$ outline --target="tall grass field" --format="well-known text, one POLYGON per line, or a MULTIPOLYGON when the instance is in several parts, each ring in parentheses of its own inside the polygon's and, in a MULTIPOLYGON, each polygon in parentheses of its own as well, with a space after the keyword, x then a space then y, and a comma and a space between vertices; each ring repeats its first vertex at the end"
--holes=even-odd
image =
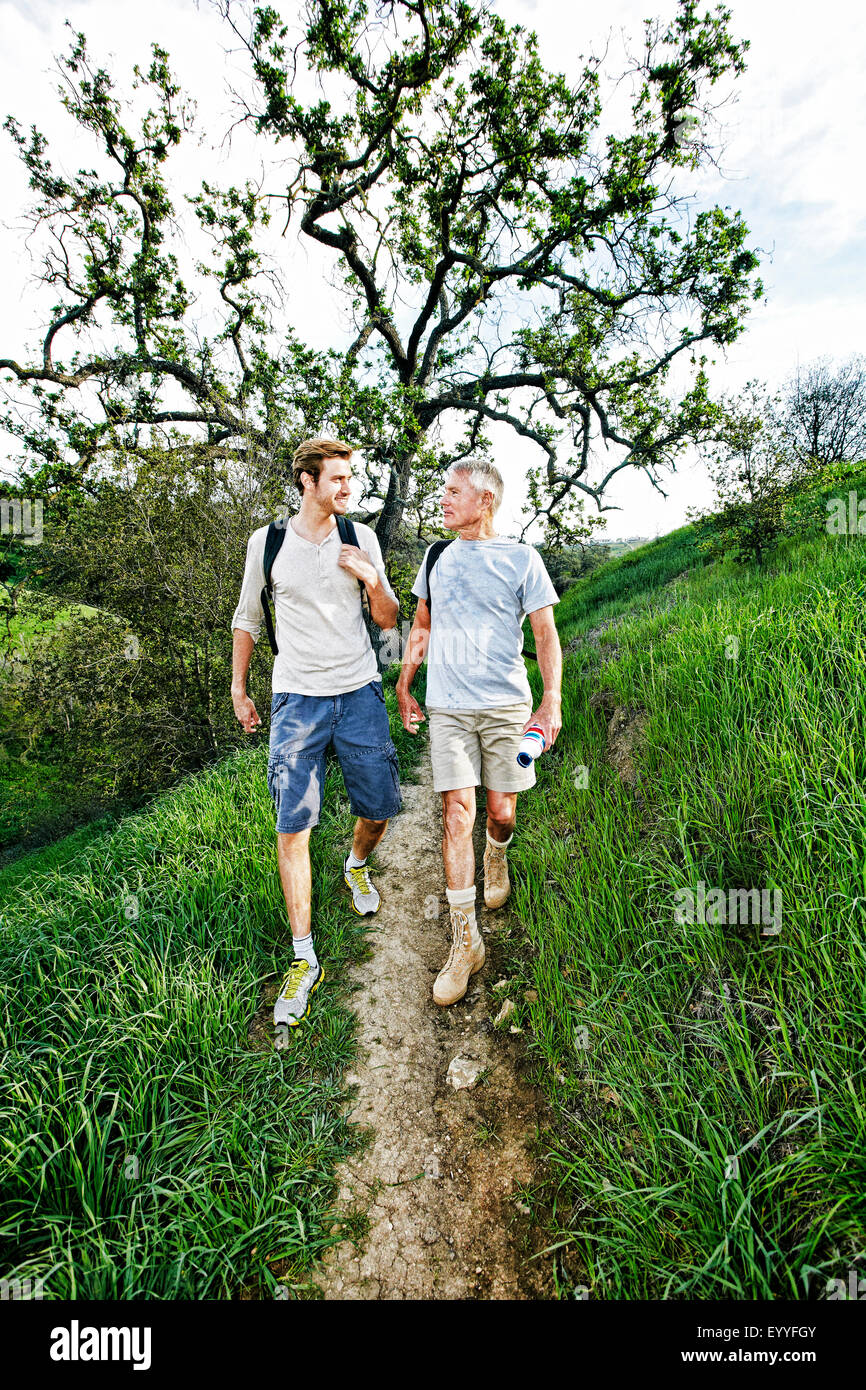
MULTIPOLYGON (((337 764, 328 769, 322 822, 311 839, 317 942, 330 967, 329 986, 317 995, 315 1029, 298 1029, 285 1050, 255 1047, 255 1021, 265 980, 283 974, 293 954, 276 864, 274 818, 266 784, 267 747, 261 745, 194 776, 65 858, 59 845, 14 862, 0 875, 0 1050, 0 1276, 41 1287, 45 1299, 208 1299, 304 1294, 318 1253, 347 1232, 331 1216, 334 1165, 364 1140, 342 1117, 342 1072, 354 1053, 354 1021, 345 967, 366 954, 363 930, 341 882, 353 822, 337 764)), ((392 681, 386 692, 404 777, 419 754, 412 739, 397 728, 392 681)))
POLYGON ((512 971, 538 998, 521 1006, 538 1073, 555 1102, 558 1123, 546 1139, 552 1177, 543 1198, 551 1214, 550 1252, 563 1296, 621 1299, 798 1299, 824 1296, 862 1260, 866 1219, 866 848, 865 539, 824 534, 785 545, 770 569, 739 571, 728 563, 693 570, 679 585, 666 585, 671 557, 688 545, 686 533, 675 533, 602 569, 596 580, 567 594, 556 614, 564 636, 600 626, 596 649, 577 638, 565 659, 563 735, 539 765, 539 786, 524 801, 516 850, 516 908, 522 928, 509 943, 512 971), (620 710, 624 726, 642 729, 631 756, 640 780, 629 786, 609 759, 609 716, 620 710), (697 906, 715 888, 716 910, 697 906), (612 580, 623 577, 627 606, 612 580))

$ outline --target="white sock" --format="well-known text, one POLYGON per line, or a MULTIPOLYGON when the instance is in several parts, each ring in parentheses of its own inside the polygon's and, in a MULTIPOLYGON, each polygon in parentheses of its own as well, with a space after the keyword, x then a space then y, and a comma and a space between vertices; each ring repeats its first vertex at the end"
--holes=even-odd
POLYGON ((317 966, 318 962, 313 943, 313 935, 311 930, 306 936, 301 938, 293 937, 293 946, 295 959, 305 959, 313 970, 317 966))
POLYGON ((473 884, 470 888, 452 890, 446 887, 446 896, 450 907, 458 907, 466 913, 469 924, 471 936, 476 938, 479 934, 475 912, 476 889, 473 884))
POLYGON ((507 840, 503 841, 498 841, 493 839, 488 830, 486 831, 488 843, 500 849, 505 849, 510 844, 514 834, 513 830, 507 840))
POLYGON ((348 869, 361 867, 367 863, 367 857, 360 859, 356 858, 353 850, 350 850, 346 863, 348 869))

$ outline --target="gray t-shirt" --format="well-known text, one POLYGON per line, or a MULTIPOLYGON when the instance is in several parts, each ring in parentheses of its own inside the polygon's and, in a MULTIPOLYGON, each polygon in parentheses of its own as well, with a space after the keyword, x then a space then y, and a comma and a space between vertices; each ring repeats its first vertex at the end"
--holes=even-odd
MULTIPOLYGON (((467 541, 458 537, 442 552, 432 571, 431 635, 427 654, 427 706, 431 709, 456 710, 486 709, 532 700, 522 652, 523 642, 522 623, 527 614, 559 602, 556 591, 538 552, 532 546, 504 537, 467 541)), ((426 553, 411 592, 427 601, 426 553)))

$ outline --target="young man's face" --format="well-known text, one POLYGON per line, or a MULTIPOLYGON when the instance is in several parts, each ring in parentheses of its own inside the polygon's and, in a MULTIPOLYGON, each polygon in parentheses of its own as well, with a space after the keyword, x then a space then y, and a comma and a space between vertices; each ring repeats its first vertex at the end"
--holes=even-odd
POLYGON ((473 524, 481 519, 485 510, 489 510, 490 496, 488 492, 477 493, 468 474, 458 472, 446 475, 442 500, 444 524, 446 528, 456 530, 473 524))
POLYGON ((315 488, 316 498, 322 509, 328 513, 344 514, 347 510, 350 498, 351 466, 350 460, 342 458, 323 459, 318 482, 315 488))

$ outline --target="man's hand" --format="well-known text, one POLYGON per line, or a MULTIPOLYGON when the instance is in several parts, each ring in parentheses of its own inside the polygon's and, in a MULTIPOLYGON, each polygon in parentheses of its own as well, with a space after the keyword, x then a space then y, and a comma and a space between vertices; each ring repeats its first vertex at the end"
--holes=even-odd
POLYGON ((525 723, 523 733, 534 724, 541 728, 545 741, 545 751, 549 750, 554 744, 562 726, 561 713, 561 699, 557 696, 545 696, 538 708, 525 723))
POLYGON ((418 725, 425 720, 425 716, 420 706, 410 692, 403 687, 398 682, 395 691, 397 697, 400 716, 404 727, 411 735, 417 733, 418 725))
POLYGON ((365 551, 358 547, 342 544, 337 564, 351 573, 369 588, 375 588, 379 581, 378 573, 365 551))
POLYGON ((237 694, 233 692, 232 697, 233 705, 236 715, 246 732, 251 733, 261 722, 252 699, 244 693, 237 694))

